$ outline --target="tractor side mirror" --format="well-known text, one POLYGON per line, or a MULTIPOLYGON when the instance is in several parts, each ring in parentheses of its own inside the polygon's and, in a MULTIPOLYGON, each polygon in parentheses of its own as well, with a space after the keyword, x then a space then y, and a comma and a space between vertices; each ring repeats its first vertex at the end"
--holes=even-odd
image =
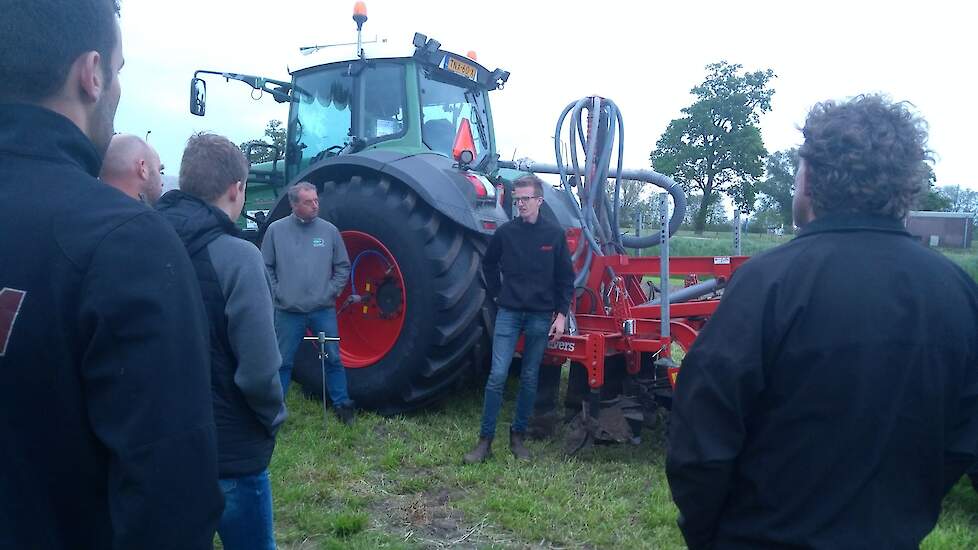
POLYGON ((204 116, 206 109, 206 82, 200 78, 194 77, 191 82, 190 97, 190 113, 197 116, 204 116))

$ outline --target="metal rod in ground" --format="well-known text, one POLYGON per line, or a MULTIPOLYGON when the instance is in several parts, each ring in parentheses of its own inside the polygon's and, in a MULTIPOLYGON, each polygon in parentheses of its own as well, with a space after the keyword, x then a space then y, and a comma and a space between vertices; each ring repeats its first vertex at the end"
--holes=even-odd
POLYGON ((659 193, 659 217, 661 241, 660 246, 660 296, 661 302, 660 307, 661 311, 660 334, 663 339, 670 337, 670 307, 669 292, 670 288, 669 271, 669 239, 667 234, 669 221, 668 212, 668 193, 659 193))
POLYGON ((318 342, 320 347, 321 372, 322 378, 322 395, 324 431, 327 427, 326 382, 325 364, 327 356, 327 352, 325 346, 326 342, 338 342, 341 340, 337 337, 326 337, 325 333, 321 331, 317 336, 305 336, 303 340, 310 340, 318 342))
POLYGON ((588 395, 588 416, 596 422, 598 420, 600 413, 600 396, 601 394, 600 389, 591 388, 588 395))

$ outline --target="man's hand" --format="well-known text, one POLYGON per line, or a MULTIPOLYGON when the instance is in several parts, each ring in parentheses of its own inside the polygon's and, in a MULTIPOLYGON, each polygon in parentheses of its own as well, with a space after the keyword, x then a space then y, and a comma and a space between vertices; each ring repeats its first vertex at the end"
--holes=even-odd
POLYGON ((558 313, 549 331, 549 340, 554 341, 559 340, 565 332, 566 326, 566 317, 563 313, 558 313))

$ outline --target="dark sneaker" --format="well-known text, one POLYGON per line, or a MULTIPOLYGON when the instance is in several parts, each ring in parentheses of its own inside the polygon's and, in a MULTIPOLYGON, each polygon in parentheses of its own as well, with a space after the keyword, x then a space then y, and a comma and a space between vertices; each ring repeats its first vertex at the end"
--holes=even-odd
POLYGON ((531 459, 531 454, 524 444, 524 433, 514 431, 510 430, 510 450, 517 459, 527 461, 531 459))
POLYGON ((348 426, 354 424, 356 414, 354 405, 352 402, 335 408, 335 413, 338 419, 344 424, 348 426))

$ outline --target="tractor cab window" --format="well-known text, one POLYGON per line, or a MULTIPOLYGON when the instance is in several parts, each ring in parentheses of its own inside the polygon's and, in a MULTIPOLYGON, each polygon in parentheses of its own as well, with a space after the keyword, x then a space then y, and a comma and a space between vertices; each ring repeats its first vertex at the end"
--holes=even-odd
POLYGON ((294 172, 306 166, 313 160, 339 151, 349 142, 352 120, 353 78, 346 75, 346 66, 340 66, 296 77, 294 89, 296 100, 290 113, 290 125, 292 129, 293 152, 297 153, 290 160, 289 164, 294 166, 294 172))
POLYGON ((363 99, 362 103, 363 107, 360 111, 361 120, 357 124, 357 135, 368 144, 398 136, 404 133, 405 125, 406 94, 404 79, 404 66, 400 64, 379 62, 370 64, 361 74, 358 86, 361 91, 363 99))
POLYGON ((485 108, 485 93, 481 89, 468 87, 436 79, 423 68, 420 73, 422 124, 422 139, 430 149, 450 157, 457 132, 462 119, 468 119, 471 127, 476 148, 476 163, 483 158, 489 148, 489 138, 487 130, 488 119, 485 108))
POLYGON ((345 63, 296 76, 294 90, 295 100, 290 115, 292 146, 289 161, 290 174, 294 174, 319 159, 338 154, 357 136, 361 143, 368 146, 380 141, 402 136, 405 132, 406 91, 403 64, 387 62, 371 62, 358 70, 350 64, 345 63))

